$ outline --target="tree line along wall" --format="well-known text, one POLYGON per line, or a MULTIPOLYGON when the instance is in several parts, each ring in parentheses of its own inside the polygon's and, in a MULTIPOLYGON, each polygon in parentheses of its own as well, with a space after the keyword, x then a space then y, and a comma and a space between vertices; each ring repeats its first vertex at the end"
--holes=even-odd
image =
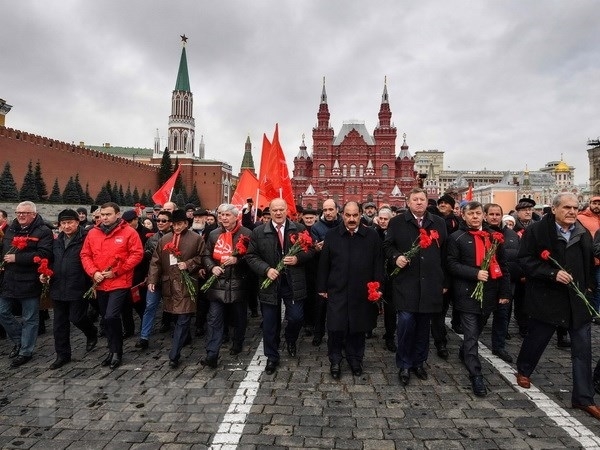
POLYGON ((35 165, 39 159, 43 178, 49 193, 57 177, 61 193, 70 178, 78 174, 83 190, 88 183, 90 195, 95 198, 107 181, 122 185, 125 191, 130 184, 132 193, 136 186, 140 194, 145 190, 155 192, 158 188, 158 168, 124 158, 81 147, 71 144, 5 127, 0 127, 0 164, 3 168, 7 160, 11 165, 11 172, 19 189, 22 184, 30 160, 35 165))

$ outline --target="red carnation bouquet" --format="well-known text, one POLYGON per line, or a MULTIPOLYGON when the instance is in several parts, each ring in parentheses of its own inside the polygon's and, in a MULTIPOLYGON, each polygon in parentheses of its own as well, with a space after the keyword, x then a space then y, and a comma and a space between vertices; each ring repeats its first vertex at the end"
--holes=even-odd
MULTIPOLYGON (((309 251, 313 244, 313 241, 309 233, 305 230, 297 234, 290 235, 290 240, 293 245, 285 256, 294 256, 302 251, 306 252, 309 251)), ((264 289, 271 285, 273 281, 269 278, 266 278, 261 285, 261 289, 264 289)), ((281 273, 285 268, 282 258, 277 265, 275 269, 281 273)))
MULTIPOLYGON (((27 247, 29 241, 34 242, 39 241, 39 238, 34 237, 22 236, 14 236, 11 242, 11 246, 7 252, 6 255, 10 254, 14 254, 18 251, 23 250, 27 247)), ((0 270, 4 268, 6 262, 3 259, 0 263, 0 270)))
MULTIPOLYGON (((180 272, 182 279, 184 285, 188 291, 191 297, 192 301, 196 302, 196 287, 194 282, 189 272, 185 269, 180 269, 180 272)), ((163 251, 166 251, 172 255, 177 259, 177 262, 182 262, 181 257, 181 253, 178 248, 174 245, 173 241, 172 241, 164 245, 163 251)))
MULTIPOLYGON (((592 306, 587 298, 574 281, 570 281, 568 285, 573 289, 578 297, 583 301, 592 317, 595 318, 600 317, 600 316, 593 306, 592 306)), ((540 255, 541 259, 545 261, 550 261, 560 270, 566 271, 555 259, 551 257, 551 253, 547 250, 543 250, 540 255)))
POLYGON ((38 268, 37 271, 40 275, 40 280, 42 283, 42 292, 41 297, 47 297, 49 290, 49 282, 54 272, 49 268, 49 262, 47 258, 42 258, 36 255, 33 259, 34 263, 38 264, 38 268))
MULTIPOLYGON (((485 247, 487 249, 480 267, 481 270, 490 271, 490 278, 495 279, 501 277, 502 273, 495 257, 498 246, 504 242, 504 237, 502 233, 498 232, 491 232, 491 244, 490 241, 490 234, 486 231, 480 230, 477 234, 483 238, 485 247)), ((471 295, 471 298, 478 300, 481 306, 483 305, 484 281, 478 281, 475 289, 471 295)))
MULTIPOLYGON (((236 244, 231 256, 236 257, 245 255, 247 252, 248 246, 250 239, 247 235, 241 235, 237 243, 236 244)), ((214 283, 218 278, 216 275, 212 274, 210 278, 203 284, 201 288, 200 288, 202 292, 206 292, 214 283)), ((224 270, 224 263, 219 266, 224 270)))
MULTIPOLYGON (((429 233, 423 228, 419 228, 419 235, 412 245, 410 249, 406 252, 401 255, 405 257, 409 260, 418 254, 421 249, 425 249, 432 245, 433 241, 435 241, 439 248, 439 234, 437 230, 433 229, 429 233)), ((396 266, 396 267, 389 276, 393 277, 399 274, 401 269, 396 266)))
MULTIPOLYGON (((95 281, 93 284, 84 294, 83 297, 85 299, 90 299, 96 296, 96 290, 98 286, 104 280, 100 281, 101 282, 95 281)), ((111 270, 117 265, 120 258, 119 256, 116 256, 113 263, 107 267, 104 271, 109 271, 111 270)))

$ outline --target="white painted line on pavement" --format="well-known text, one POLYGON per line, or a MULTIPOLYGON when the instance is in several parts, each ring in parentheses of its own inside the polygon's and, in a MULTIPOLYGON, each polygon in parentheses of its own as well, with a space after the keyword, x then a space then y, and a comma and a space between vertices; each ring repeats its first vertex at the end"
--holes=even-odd
POLYGON ((236 449, 242 436, 246 420, 259 389, 260 385, 259 380, 266 364, 267 359, 263 354, 263 341, 262 338, 250 363, 247 368, 247 374, 240 384, 214 437, 209 448, 215 450, 232 450, 236 449))
MULTIPOLYGON (((582 448, 591 449, 600 449, 600 438, 575 418, 571 416, 568 412, 536 387, 532 382, 530 389, 522 389, 516 382, 516 372, 513 367, 501 359, 492 354, 491 350, 484 345, 479 341, 478 345, 479 349, 479 355, 489 362, 499 373, 513 388, 527 397, 543 412, 561 428, 567 432, 570 436, 582 445, 582 448)), ((446 317, 446 326, 451 329, 451 319, 446 317)), ((463 335, 457 335, 462 339, 463 335)))

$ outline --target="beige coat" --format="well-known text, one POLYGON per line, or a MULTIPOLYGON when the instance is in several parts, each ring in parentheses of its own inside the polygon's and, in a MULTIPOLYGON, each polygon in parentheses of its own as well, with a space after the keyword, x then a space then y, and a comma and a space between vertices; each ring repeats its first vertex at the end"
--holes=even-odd
MULTIPOLYGON (((196 298, 192 298, 186 288, 179 268, 171 263, 171 254, 163 249, 166 244, 172 241, 174 233, 168 233, 160 239, 151 260, 148 276, 148 284, 154 284, 156 288, 161 290, 165 311, 175 314, 190 314, 196 312, 196 298)), ((187 263, 187 270, 191 275, 197 292, 198 288, 197 276, 201 266, 201 257, 205 244, 203 238, 198 234, 185 230, 180 237, 179 249, 181 253, 180 261, 187 263)))

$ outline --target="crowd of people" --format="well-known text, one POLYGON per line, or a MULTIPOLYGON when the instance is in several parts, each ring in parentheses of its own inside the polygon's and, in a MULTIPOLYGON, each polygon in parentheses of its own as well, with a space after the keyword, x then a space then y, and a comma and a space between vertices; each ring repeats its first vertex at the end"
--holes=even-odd
POLYGON ((592 372, 591 323, 600 324, 600 196, 591 197, 589 207, 580 210, 578 198, 568 192, 556 195, 551 206, 537 215, 534 201, 523 197, 507 215, 500 205, 457 200, 446 194, 434 202, 423 189, 415 188, 408 194, 406 208, 349 201, 343 207, 328 198, 319 211, 307 207, 292 221, 285 200, 274 199, 260 211, 249 198, 241 210, 230 204, 220 204, 213 213, 189 204, 181 209, 170 201, 149 211, 124 210, 110 201, 93 210, 90 222, 85 208, 63 210, 58 214, 55 234, 37 211, 35 203, 27 201, 17 204, 13 222, 0 210, 0 231, 3 235, 0 268, 0 324, 13 346, 9 354, 14 369, 31 360, 44 317, 40 310, 40 297, 51 299, 56 358, 49 369, 57 369, 71 362, 71 323, 86 336, 86 352, 90 352, 105 338, 107 350, 101 364, 115 370, 123 362, 123 339, 135 335, 134 311, 139 316, 140 330, 135 348, 142 352, 150 347, 153 331, 172 332, 169 367, 179 367, 182 348, 195 336, 206 336, 202 365, 216 370, 224 343, 231 340, 230 356, 243 352, 248 318, 260 316, 267 376, 276 372, 281 362, 281 338, 288 356, 295 359, 302 330, 318 348, 326 338, 331 378, 341 379, 345 359, 353 376, 363 375, 366 340, 374 336, 378 315, 383 314, 385 348, 394 354, 400 385, 409 385, 412 376, 426 381, 431 339, 440 358, 449 359, 446 317, 451 308, 451 328, 463 336, 458 355, 468 374, 476 397, 488 394, 478 350, 479 336, 491 315, 491 353, 510 364, 514 357, 505 349, 512 317, 523 340, 516 362, 516 384, 528 390, 536 367, 556 331, 558 346, 572 350, 573 405, 600 420, 600 409, 594 404, 594 390, 600 391, 600 362, 592 372), (160 304, 163 309, 160 326, 154 324, 160 304), (282 331, 282 311, 286 322, 282 331))

